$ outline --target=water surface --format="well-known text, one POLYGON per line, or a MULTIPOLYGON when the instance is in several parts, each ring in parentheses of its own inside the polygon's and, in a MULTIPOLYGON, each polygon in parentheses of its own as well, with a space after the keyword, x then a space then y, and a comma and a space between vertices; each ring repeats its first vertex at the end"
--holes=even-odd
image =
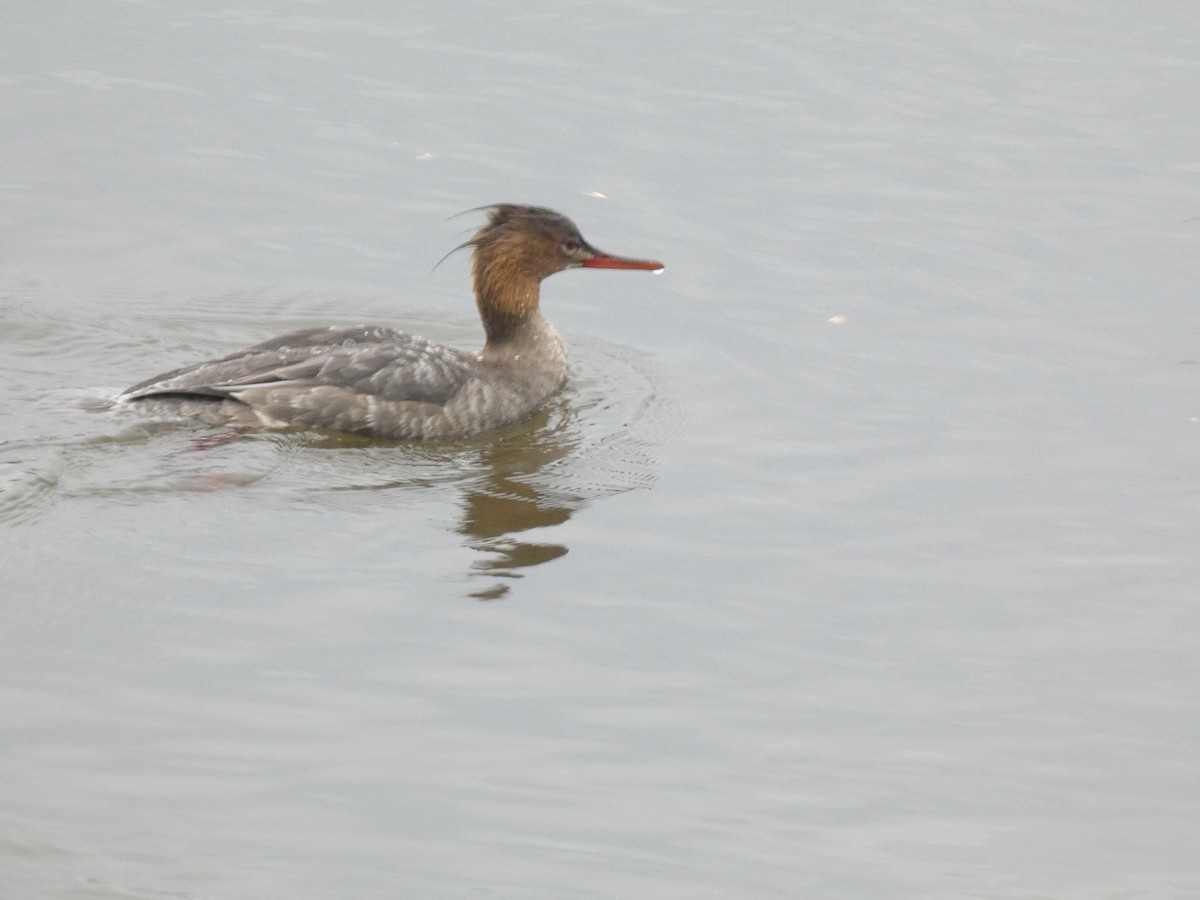
POLYGON ((1200 13, 1185 3, 857 4, 807 9, 793 3, 443 6, 262 2, 226 9, 102 1, 69 9, 19 1, 0 13, 0 486, 0 892, 15 897, 611 897, 1184 898, 1200 893, 1197 662, 1200 267, 1200 13), (430 269, 479 220, 451 215, 496 200, 561 208, 600 248, 665 260, 666 274, 568 272, 546 282, 544 308, 572 346, 573 376, 564 394, 533 420, 461 445, 401 446, 272 433, 216 443, 191 430, 155 431, 84 407, 154 373, 309 324, 395 324, 466 348, 480 343, 462 254, 430 269))

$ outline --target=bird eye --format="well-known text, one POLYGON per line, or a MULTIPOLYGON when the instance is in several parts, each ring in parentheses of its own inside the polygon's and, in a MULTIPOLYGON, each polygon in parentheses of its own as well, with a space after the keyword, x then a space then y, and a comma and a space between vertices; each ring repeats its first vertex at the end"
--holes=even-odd
POLYGON ((580 240, 572 237, 564 240, 562 246, 564 250, 570 253, 578 252, 581 248, 582 244, 580 240))

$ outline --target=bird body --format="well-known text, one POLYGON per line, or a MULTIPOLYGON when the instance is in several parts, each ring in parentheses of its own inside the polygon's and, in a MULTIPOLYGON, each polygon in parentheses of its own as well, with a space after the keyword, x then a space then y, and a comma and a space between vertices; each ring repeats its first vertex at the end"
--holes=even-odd
POLYGON ((389 327, 337 326, 305 329, 260 343, 219 358, 167 372, 130 387, 119 399, 151 414, 195 419, 209 425, 329 430, 388 439, 425 439, 469 436, 527 417, 563 386, 567 375, 567 353, 560 336, 539 312, 540 281, 552 273, 574 267, 661 270, 660 262, 609 256, 588 245, 570 220, 548 209, 504 204, 486 208, 490 219, 465 246, 473 247, 473 282, 487 341, 479 354, 465 353, 389 327))

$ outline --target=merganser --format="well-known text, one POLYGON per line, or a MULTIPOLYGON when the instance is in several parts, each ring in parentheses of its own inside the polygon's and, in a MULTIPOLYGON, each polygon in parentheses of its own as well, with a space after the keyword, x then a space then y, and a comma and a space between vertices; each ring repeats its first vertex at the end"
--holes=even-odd
POLYGON ((568 357, 561 338, 539 311, 539 289, 544 277, 574 267, 662 271, 661 262, 607 255, 588 244, 570 219, 548 208, 506 204, 487 206, 488 222, 462 247, 472 247, 473 287, 487 341, 479 353, 464 352, 385 326, 318 327, 287 334, 215 359, 157 375, 126 390, 118 400, 154 415, 196 419, 206 424, 238 427, 330 430, 383 439, 463 438, 526 418, 565 384, 568 357))

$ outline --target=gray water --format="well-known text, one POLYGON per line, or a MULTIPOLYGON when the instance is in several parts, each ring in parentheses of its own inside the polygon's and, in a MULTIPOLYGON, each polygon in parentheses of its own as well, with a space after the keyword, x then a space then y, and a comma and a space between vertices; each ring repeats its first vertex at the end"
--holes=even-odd
POLYGON ((8 1, 0 19, 0 898, 504 897, 1189 898, 1200 895, 1200 614, 1200 302, 1200 5, 1183 2, 732 4, 375 4, 252 0, 244 5, 8 1), (559 208, 600 248, 664 260, 666 273, 568 272, 546 282, 543 307, 572 347, 570 386, 536 419, 460 445, 374 445, 314 435, 266 434, 219 443, 191 430, 159 432, 89 407, 151 374, 305 325, 379 322, 466 347, 480 345, 463 253, 432 266, 481 220, 463 210, 502 200, 559 208))

